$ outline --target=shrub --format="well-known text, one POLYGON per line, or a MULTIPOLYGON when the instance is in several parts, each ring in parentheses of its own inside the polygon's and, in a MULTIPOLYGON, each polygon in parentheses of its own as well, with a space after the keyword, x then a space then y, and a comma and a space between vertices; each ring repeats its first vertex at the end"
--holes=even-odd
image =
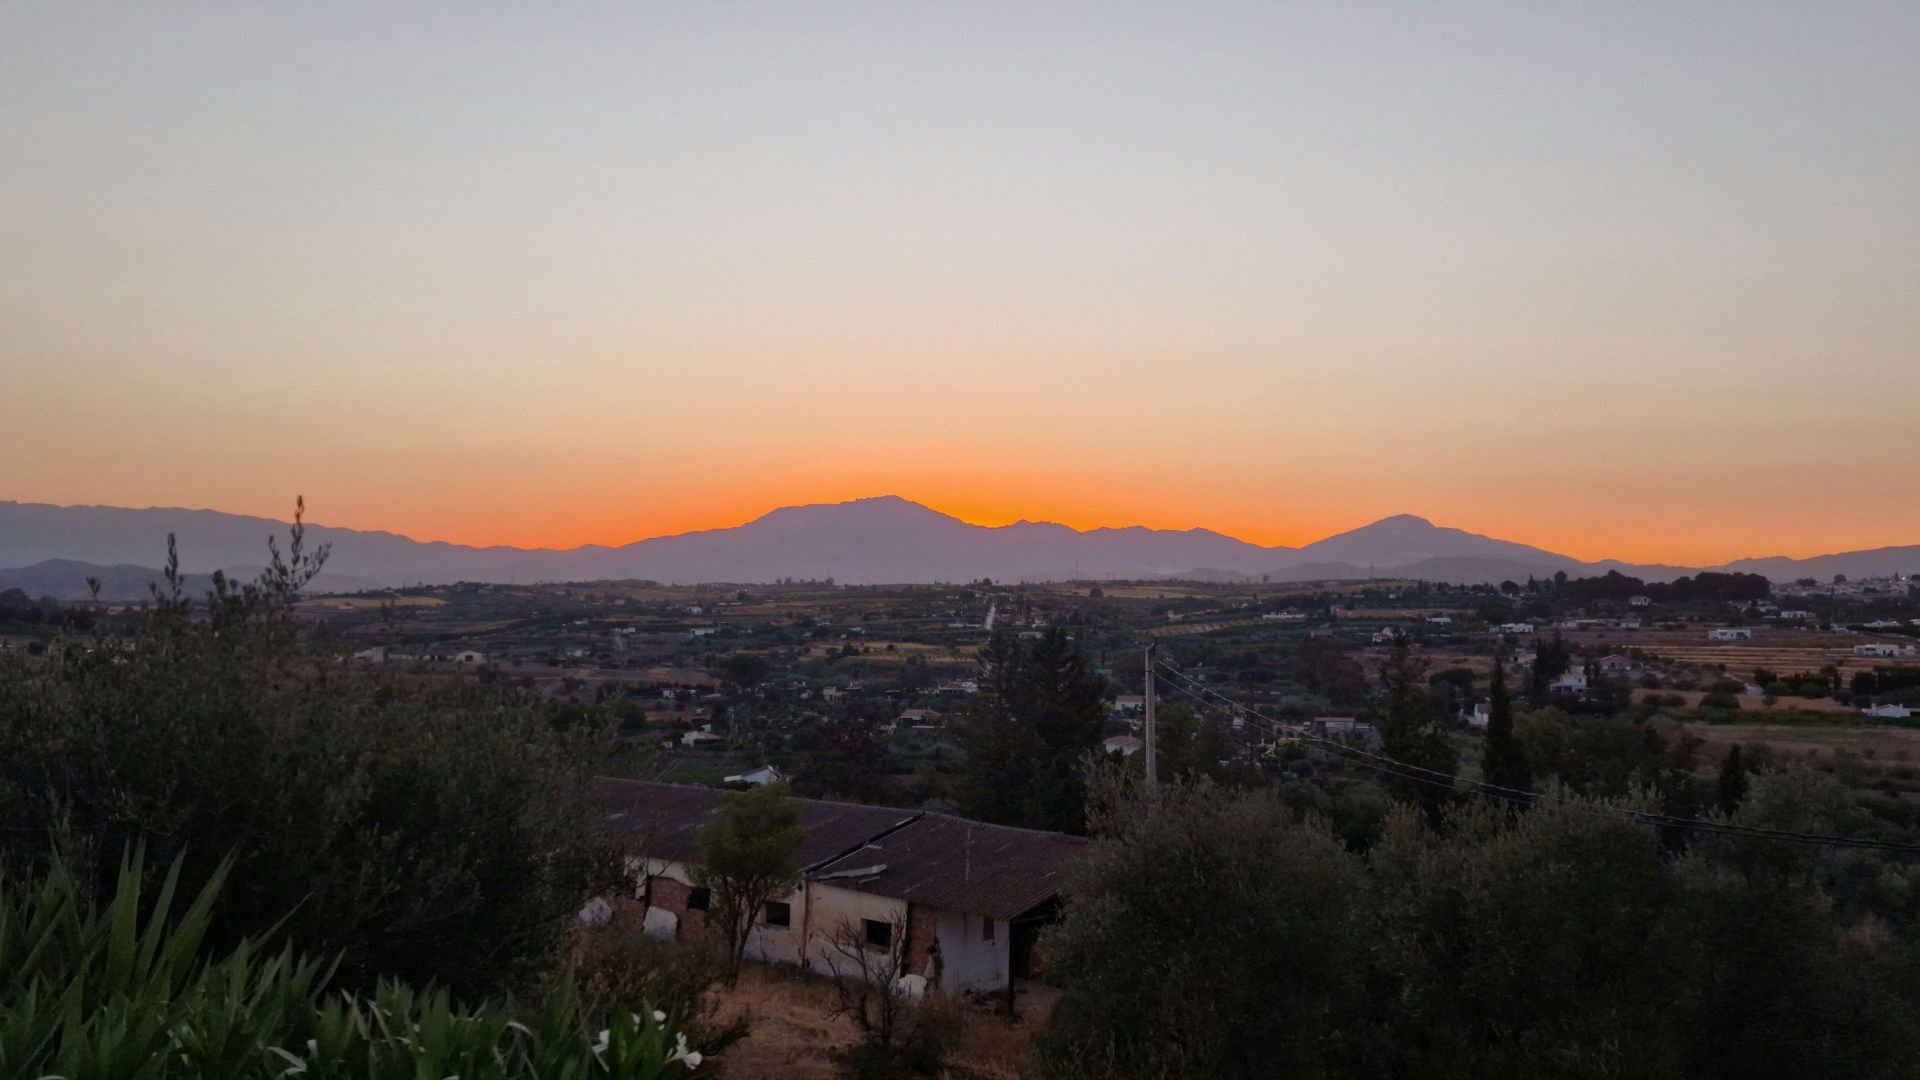
POLYGON ((468 1080, 535 1080, 552 1077, 647 1080, 698 1073, 705 1056, 671 1031, 669 1015, 643 1006, 590 1011, 565 980, 555 985, 525 1017, 499 1002, 465 1007, 446 990, 420 991, 385 981, 372 996, 321 996, 327 966, 284 947, 274 953, 246 940, 222 956, 204 956, 212 912, 235 863, 224 859, 192 901, 176 914, 182 867, 176 860, 149 904, 141 856, 123 857, 109 899, 97 906, 59 858, 37 884, 17 876, 0 882, 0 1066, 8 1076, 84 1077, 88 1080, 264 1080, 295 1075, 323 1080, 458 1076, 468 1080))
MULTIPOLYGON (((561 731, 532 697, 382 675, 302 656, 291 605, 322 557, 306 556, 296 522, 290 559, 274 550, 268 570, 254 583, 235 587, 220 577, 201 611, 179 594, 178 559, 171 551, 156 614, 126 638, 65 639, 47 663, 0 658, 0 826, 13 836, 46 836, 59 827, 75 837, 73 870, 90 890, 105 890, 109 875, 89 870, 85 851, 113 853, 135 842, 180 868, 182 886, 192 891, 211 881, 223 851, 235 860, 212 935, 228 948, 281 923, 304 949, 338 958, 337 984, 365 990, 387 975, 476 997, 528 985, 558 957, 580 904, 618 875, 617 852, 599 836, 592 778, 610 733, 583 724, 561 731)), ((16 859, 45 858, 21 843, 16 859)))

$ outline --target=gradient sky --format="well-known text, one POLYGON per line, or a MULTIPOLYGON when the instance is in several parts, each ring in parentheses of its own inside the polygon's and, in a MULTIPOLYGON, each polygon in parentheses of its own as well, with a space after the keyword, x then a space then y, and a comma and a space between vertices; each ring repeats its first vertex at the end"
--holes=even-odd
POLYGON ((1582 556, 1697 563, 1920 542, 1920 3, 1084 4, 95 4, 66 0, 0 8, 0 499, 194 507, 283 515, 300 491, 317 521, 474 543, 569 546, 735 524, 778 505, 896 492, 972 520, 1211 527, 1263 543, 1299 543, 1401 511, 1582 556))

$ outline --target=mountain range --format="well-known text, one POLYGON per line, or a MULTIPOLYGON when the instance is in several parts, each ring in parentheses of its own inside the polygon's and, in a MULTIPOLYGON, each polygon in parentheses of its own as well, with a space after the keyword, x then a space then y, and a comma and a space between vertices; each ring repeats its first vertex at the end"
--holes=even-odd
MULTIPOLYGON (((1706 569, 1763 573, 1774 579, 1920 572, 1920 545, 1794 559, 1772 556, 1703 568, 1583 560, 1401 514, 1297 548, 1259 546, 1210 530, 1159 530, 1137 527, 1079 530, 1053 523, 1023 521, 998 528, 973 525, 894 495, 846 502, 781 508, 743 525, 649 539, 619 546, 588 545, 565 550, 482 547, 419 541, 388 532, 309 525, 308 542, 331 544, 332 555, 314 591, 345 592, 387 585, 633 579, 683 584, 832 578, 848 584, 1130 578, 1297 581, 1394 577, 1470 583, 1620 571, 1655 582, 1706 569)), ((169 534, 176 535, 183 570, 204 574, 216 568, 243 574, 263 561, 269 536, 285 536, 284 521, 204 510, 64 506, 0 501, 0 590, 19 587, 37 597, 84 598, 89 574, 103 581, 103 596, 117 600, 144 596, 169 534)))

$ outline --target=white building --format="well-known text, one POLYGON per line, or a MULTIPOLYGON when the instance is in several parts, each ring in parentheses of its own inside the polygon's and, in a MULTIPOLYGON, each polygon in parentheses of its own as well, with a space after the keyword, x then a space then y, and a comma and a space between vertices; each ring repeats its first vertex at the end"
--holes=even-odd
POLYGON ((1753 636, 1752 630, 1747 628, 1729 627, 1710 629, 1708 636, 1709 640, 1722 642, 1751 640, 1753 636))
MULTIPOLYGON (((990 825, 939 814, 798 799, 807 836, 798 859, 802 878, 796 890, 764 907, 747 942, 747 956, 760 962, 796 964, 822 974, 848 971, 847 950, 889 954, 930 988, 948 992, 1009 989, 1014 979, 1040 974, 1036 945, 1042 928, 1053 921, 1066 871, 1085 849, 1086 840, 1053 833, 990 825)), ((636 917, 649 937, 710 941, 716 933, 706 925, 707 897, 694 878, 701 828, 720 817, 724 793, 710 789, 610 779, 600 781, 610 824, 632 833, 628 864, 636 877, 632 895, 613 900, 614 920, 636 917)))
POLYGON ((1874 642, 1854 646, 1855 656, 1878 658, 1912 658, 1917 654, 1913 645, 1900 645, 1888 642, 1874 642))
POLYGON ((1129 757, 1143 749, 1144 745, 1141 739, 1128 735, 1109 737, 1103 741, 1103 752, 1110 754, 1118 752, 1124 757, 1129 757))
POLYGON ((1556 694, 1576 695, 1585 693, 1588 689, 1588 679, 1584 673, 1574 672, 1569 672, 1554 679, 1549 685, 1549 691, 1556 694))
POLYGON ((933 710, 916 708, 903 710, 895 720, 896 726, 900 727, 920 729, 930 729, 936 726, 942 714, 933 710))
POLYGON ((1912 711, 1909 707, 1892 704, 1884 704, 1866 708, 1862 710, 1866 716, 1878 719, 1909 719, 1912 715, 1912 711))
POLYGON ((1527 623, 1507 623, 1497 627, 1498 631, 1505 634, 1528 635, 1535 633, 1535 624, 1527 623))
POLYGON ((723 782, 727 784, 743 784, 760 787, 785 781, 788 777, 772 765, 765 765, 745 773, 725 777, 723 782))

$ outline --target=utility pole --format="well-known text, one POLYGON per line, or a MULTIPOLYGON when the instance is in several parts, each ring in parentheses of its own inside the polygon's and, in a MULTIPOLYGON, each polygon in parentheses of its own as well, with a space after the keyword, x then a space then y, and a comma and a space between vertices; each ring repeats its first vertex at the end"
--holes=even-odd
POLYGON ((1144 646, 1144 733, 1145 775, 1149 785, 1157 783, 1157 752, 1155 718, 1155 702, 1154 643, 1144 646))

